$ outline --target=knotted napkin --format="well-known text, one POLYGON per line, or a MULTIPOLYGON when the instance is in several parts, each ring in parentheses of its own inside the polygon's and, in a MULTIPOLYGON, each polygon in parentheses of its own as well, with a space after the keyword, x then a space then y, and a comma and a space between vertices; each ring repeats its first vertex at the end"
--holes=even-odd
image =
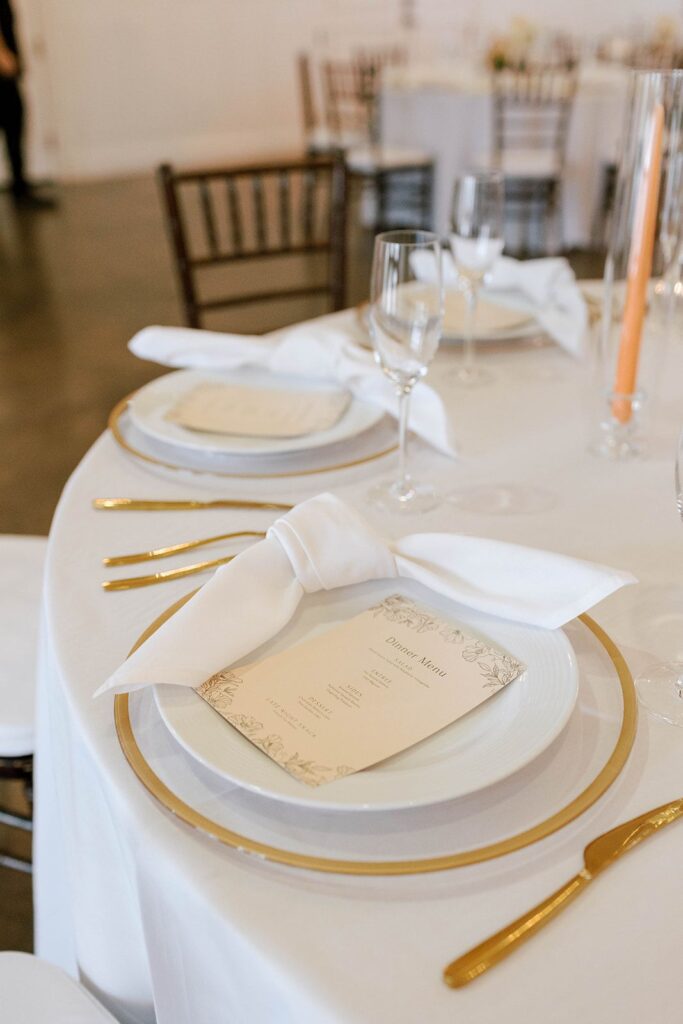
MULTIPOLYGON (((138 357, 170 367, 220 371, 228 371, 248 366, 265 368, 276 374, 338 381, 359 399, 378 406, 396 418, 398 410, 395 388, 378 366, 370 352, 354 342, 346 329, 331 322, 310 321, 265 338, 229 334, 184 328, 151 326, 137 333, 127 347, 138 357)), ((456 448, 450 418, 439 394, 422 381, 414 387, 411 403, 410 429, 443 454, 455 456, 456 448)))
MULTIPOLYGON (((587 307, 567 259, 556 257, 522 261, 507 257, 499 257, 486 277, 482 294, 492 301, 527 313, 535 318, 543 329, 569 353, 577 357, 583 354, 588 318, 587 307)), ((444 285, 447 290, 460 287, 460 279, 451 253, 444 251, 442 255, 442 268, 444 285)), ((415 253, 411 258, 415 272, 423 281, 429 281, 434 272, 429 254, 415 253)))
POLYGON ((280 631, 292 617, 304 595, 372 580, 399 578, 413 579, 448 598, 477 610, 532 625, 557 628, 635 578, 628 573, 555 554, 497 541, 445 533, 410 534, 395 542, 380 538, 354 510, 331 494, 323 494, 303 502, 272 525, 265 538, 219 569, 205 586, 134 653, 97 692, 122 692, 161 683, 196 687, 217 672, 243 658, 280 631))

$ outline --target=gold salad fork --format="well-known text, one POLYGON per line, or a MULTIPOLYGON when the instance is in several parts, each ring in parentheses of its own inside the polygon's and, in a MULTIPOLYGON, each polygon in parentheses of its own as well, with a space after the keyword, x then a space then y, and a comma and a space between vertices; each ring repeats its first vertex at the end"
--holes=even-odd
POLYGON ((109 567, 139 563, 172 556, 179 553, 226 540, 247 537, 261 538, 265 537, 265 532, 245 530, 217 535, 201 539, 193 540, 157 548, 144 552, 115 556, 107 556, 102 559, 103 565, 109 567))
MULTIPOLYGON (((138 588, 181 578, 208 570, 230 562, 237 554, 196 563, 187 566, 164 570, 147 575, 104 581, 101 587, 108 591, 119 591, 138 588)), ((132 564, 165 557, 223 540, 247 537, 262 538, 266 535, 263 531, 243 530, 158 548, 146 552, 117 556, 110 556, 103 559, 103 564, 108 567, 120 565, 132 564)))
POLYGON ((119 591, 138 588, 181 578, 208 570, 228 563, 235 558, 237 554, 234 554, 220 558, 192 564, 188 566, 162 571, 148 575, 104 581, 101 585, 105 591, 119 591))

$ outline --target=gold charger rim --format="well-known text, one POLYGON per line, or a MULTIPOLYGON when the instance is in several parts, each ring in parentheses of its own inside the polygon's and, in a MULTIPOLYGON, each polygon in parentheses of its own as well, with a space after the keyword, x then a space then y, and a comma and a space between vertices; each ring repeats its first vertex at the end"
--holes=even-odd
POLYGON ((264 473, 242 472, 228 472, 217 470, 182 466, 156 457, 142 451, 127 441, 123 435, 120 424, 130 402, 140 389, 136 389, 116 403, 108 418, 108 427, 115 441, 120 448, 138 460, 169 470, 199 475, 236 479, 262 479, 295 478, 350 468, 377 460, 397 450, 398 444, 393 444, 376 452, 350 460, 346 460, 321 467, 264 473))
MULTIPOLYGON (((114 704, 115 727, 123 753, 136 776, 152 796, 173 815, 188 825, 216 839, 228 847, 256 855, 266 860, 300 869, 327 873, 362 876, 394 876, 420 874, 452 869, 483 862, 517 851, 551 835, 577 818, 592 806, 610 787, 624 768, 633 745, 637 723, 637 699, 632 675, 618 646, 592 618, 584 613, 578 617, 602 646, 614 666, 622 697, 622 722, 616 742, 609 757, 595 777, 575 798, 547 818, 528 829, 487 845, 437 857, 388 861, 347 860, 297 853, 259 842, 233 831, 203 815, 181 799, 158 777, 146 759, 137 742, 130 717, 129 694, 116 694, 114 704)), ((131 654, 192 596, 194 590, 166 609, 141 635, 132 649, 131 654)))

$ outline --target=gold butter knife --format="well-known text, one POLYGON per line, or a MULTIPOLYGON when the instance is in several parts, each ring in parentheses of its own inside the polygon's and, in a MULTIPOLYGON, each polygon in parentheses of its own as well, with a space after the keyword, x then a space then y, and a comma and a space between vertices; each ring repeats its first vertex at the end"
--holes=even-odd
POLYGON ((447 966, 443 976, 447 985, 454 988, 463 987, 510 954, 516 947, 534 934, 574 899, 594 878, 623 854, 662 828, 683 815, 683 799, 679 799, 648 812, 623 824, 596 838, 584 850, 584 869, 567 883, 540 904, 447 966))
POLYGON ((99 510, 120 510, 153 511, 229 508, 236 509, 254 509, 284 511, 292 510, 292 505, 273 502, 262 502, 255 500, 223 499, 215 500, 151 500, 114 497, 110 498, 94 498, 93 507, 99 510))

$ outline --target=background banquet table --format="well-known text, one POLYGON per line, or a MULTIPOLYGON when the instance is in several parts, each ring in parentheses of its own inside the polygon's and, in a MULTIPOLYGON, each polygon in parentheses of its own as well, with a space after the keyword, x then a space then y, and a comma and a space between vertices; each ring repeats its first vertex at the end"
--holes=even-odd
MULTIPOLYGON (((94 496, 252 496, 292 502, 329 489, 366 512, 365 491, 387 462, 297 480, 212 483, 199 477, 193 486, 135 463, 105 433, 90 451, 69 481, 55 516, 49 547, 38 704, 35 875, 37 952, 80 976, 125 1021, 208 1024, 221 1020, 329 1024, 466 1020, 473 1024, 499 1019, 529 1024, 583 1020, 672 1023, 679 1020, 683 826, 674 825, 617 864, 551 926, 497 969, 463 991, 450 991, 440 979, 444 964, 552 892, 581 868, 581 851, 588 840, 619 822, 682 794, 683 734, 641 713, 633 754, 618 781, 592 809, 559 833, 505 858, 457 870, 402 878, 355 878, 298 871, 228 849, 181 824, 158 806, 129 769, 116 739, 111 695, 93 702, 92 695, 153 618, 193 587, 190 580, 111 595, 100 590, 102 556, 242 527, 265 528, 273 515, 265 512, 101 513, 90 508, 94 496)), ((440 351, 430 377, 451 402, 463 455, 451 461, 415 442, 412 455, 416 468, 449 495, 467 483, 514 483, 531 499, 526 512, 492 517, 468 513, 449 502, 422 518, 372 520, 387 535, 442 528, 544 547, 631 570, 642 580, 595 608, 594 615, 622 647, 633 671, 675 642, 665 626, 683 612, 679 554, 683 538, 673 499, 672 468, 681 415, 680 390, 683 350, 677 341, 662 374, 648 460, 623 465, 605 462, 587 454, 589 376, 586 367, 551 345, 510 344, 482 353, 498 377, 490 389, 451 390, 444 374, 457 358, 455 345, 440 351), (644 608, 663 604, 666 613, 654 634, 648 632, 644 608)), ((356 330, 354 312, 335 315, 356 330)))
MULTIPOLYGON (((434 227, 438 233, 447 234, 449 230, 453 184, 457 176, 475 167, 487 166, 491 158, 493 134, 493 105, 488 72, 463 65, 456 69, 438 63, 430 65, 412 65, 387 73, 381 99, 380 127, 382 142, 390 146, 407 146, 424 150, 435 158, 434 227)), ((607 164, 616 160, 627 94, 628 71, 619 67, 589 65, 581 69, 569 127, 561 206, 564 246, 585 248, 590 246, 593 222, 600 203, 604 169, 607 164)))

